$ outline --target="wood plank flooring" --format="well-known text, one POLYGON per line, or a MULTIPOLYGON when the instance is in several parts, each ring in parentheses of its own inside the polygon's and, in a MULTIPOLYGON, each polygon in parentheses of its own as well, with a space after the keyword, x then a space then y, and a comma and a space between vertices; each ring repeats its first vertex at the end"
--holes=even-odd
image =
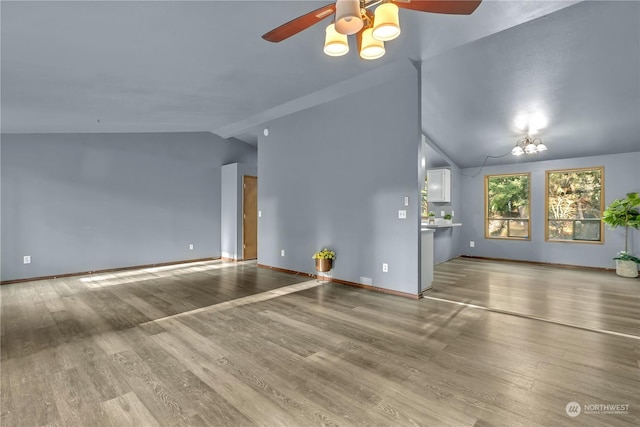
POLYGON ((537 315, 622 332, 630 336, 617 336, 436 300, 411 300, 331 283, 294 285, 306 279, 256 267, 254 263, 201 262, 191 265, 14 284, 1 287, 1 426, 248 426, 253 425, 274 426, 637 426, 640 418, 640 341, 631 335, 638 335, 639 280, 619 279, 614 274, 459 259, 436 266, 434 289, 427 296, 537 315), (626 414, 594 413, 594 405, 629 404, 626 414), (582 413, 573 419, 564 409, 572 401, 582 404, 582 413))
POLYGON ((459 258, 439 265, 435 269, 433 290, 424 295, 510 312, 542 318, 561 323, 576 325, 587 328, 640 336, 640 279, 623 278, 611 272, 562 268, 518 263, 480 260, 468 258, 459 258))

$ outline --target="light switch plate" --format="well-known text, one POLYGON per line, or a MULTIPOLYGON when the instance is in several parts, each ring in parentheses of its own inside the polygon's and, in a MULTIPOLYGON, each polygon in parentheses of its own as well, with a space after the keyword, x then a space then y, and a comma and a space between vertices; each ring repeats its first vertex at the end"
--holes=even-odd
POLYGON ((404 198, 404 206, 409 206, 409 198, 410 197, 406 196, 404 198))
POLYGON ((441 211, 441 215, 439 216, 444 217, 445 213, 445 211, 441 211))
POLYGON ((259 209, 258 213, 258 217, 261 217, 262 215, 262 213, 259 209))
POLYGON ((23 264, 30 264, 31 262, 31 256, 27 255, 28 256, 23 256, 23 264))

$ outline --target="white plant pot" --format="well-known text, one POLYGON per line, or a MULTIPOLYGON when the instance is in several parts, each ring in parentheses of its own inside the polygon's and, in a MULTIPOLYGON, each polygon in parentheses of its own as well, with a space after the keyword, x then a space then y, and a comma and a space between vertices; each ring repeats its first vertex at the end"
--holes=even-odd
POLYGON ((623 260, 616 260, 616 274, 623 277, 633 278, 638 277, 638 265, 635 261, 623 260))
POLYGON ((438 225, 450 225, 452 224, 452 220, 451 219, 437 218, 435 220, 435 224, 438 225))

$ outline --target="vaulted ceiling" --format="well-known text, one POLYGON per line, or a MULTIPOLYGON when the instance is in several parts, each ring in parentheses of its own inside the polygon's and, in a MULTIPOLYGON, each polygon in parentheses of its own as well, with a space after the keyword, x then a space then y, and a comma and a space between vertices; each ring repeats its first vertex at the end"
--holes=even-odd
POLYGON ((556 12, 544 17, 464 45, 423 62, 423 130, 447 156, 463 167, 482 165, 486 156, 505 157, 488 159, 488 164, 575 157, 640 151, 640 2, 595 2, 589 1, 556 12), (537 134, 550 149, 544 153, 516 158, 509 154, 516 141, 526 133, 516 127, 515 119, 522 114, 543 114, 549 123, 537 134))
POLYGON ((3 133, 62 132, 145 132, 210 131, 226 138, 237 137, 253 144, 262 123, 339 95, 348 86, 364 85, 394 71, 393 63, 409 59, 423 63, 423 130, 444 152, 463 167, 480 164, 486 154, 497 155, 509 150, 517 134, 513 128, 514 113, 541 109, 549 116, 549 125, 543 134, 551 156, 601 153, 604 139, 615 152, 640 150, 639 11, 637 2, 511 1, 484 1, 472 16, 449 16, 401 10, 402 35, 388 44, 386 57, 371 62, 358 59, 353 39, 349 55, 333 59, 322 54, 325 22, 278 44, 267 43, 259 36, 278 25, 326 3, 312 1, 258 1, 14 2, 1 2, 1 125, 3 133))

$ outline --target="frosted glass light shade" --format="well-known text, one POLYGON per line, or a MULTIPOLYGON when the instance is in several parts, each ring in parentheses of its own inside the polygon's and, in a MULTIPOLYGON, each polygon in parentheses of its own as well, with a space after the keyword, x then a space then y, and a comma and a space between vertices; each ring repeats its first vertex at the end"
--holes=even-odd
POLYGON ((537 148, 536 146, 537 152, 546 151, 547 149, 546 145, 540 142, 537 146, 537 148))
POLYGON ((338 33, 335 29, 335 25, 333 24, 328 25, 326 29, 325 43, 324 46, 324 53, 329 56, 341 56, 346 54, 349 50, 348 40, 346 35, 338 33))
POLYGON ((373 30, 373 37, 378 40, 383 41, 389 41, 398 37, 400 33, 398 6, 392 3, 385 3, 378 6, 375 11, 373 30))
POLYGON ((359 0, 337 0, 336 4, 335 23, 335 28, 338 33, 346 35, 351 35, 356 33, 362 29, 363 25, 359 0))
POLYGON ((537 152, 536 146, 532 143, 528 143, 530 144, 526 145, 525 150, 524 148, 525 153, 530 154, 537 152))
POLYGON ((367 28, 361 33, 360 42, 360 56, 362 59, 371 60, 377 59, 383 56, 385 52, 384 42, 374 39, 372 33, 373 32, 372 28, 367 28))
POLYGON ((519 146, 515 146, 512 150, 511 154, 515 156, 519 156, 523 154, 525 154, 524 153, 523 149, 519 146))

